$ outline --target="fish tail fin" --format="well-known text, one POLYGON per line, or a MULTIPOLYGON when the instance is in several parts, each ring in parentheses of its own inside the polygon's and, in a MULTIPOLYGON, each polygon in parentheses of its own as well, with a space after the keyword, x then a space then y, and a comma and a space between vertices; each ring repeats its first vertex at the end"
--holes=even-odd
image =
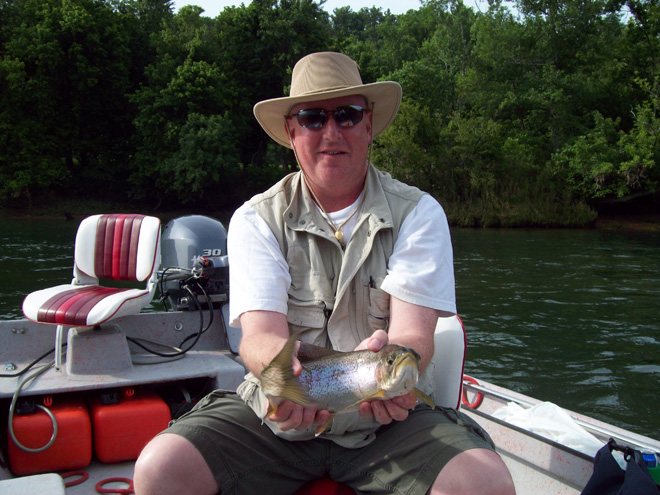
POLYGON ((283 397, 305 407, 314 405, 314 403, 302 387, 298 378, 294 376, 292 364, 298 332, 289 338, 282 349, 267 367, 261 372, 261 382, 263 391, 268 395, 283 397))
POLYGON ((282 374, 289 376, 289 375, 293 376, 293 369, 292 362, 296 344, 299 333, 295 333, 289 337, 283 347, 270 364, 267 369, 273 367, 279 368, 282 374))
POLYGON ((413 392, 418 398, 420 400, 432 408, 435 409, 435 405, 431 398, 423 392, 416 388, 415 388, 413 392))

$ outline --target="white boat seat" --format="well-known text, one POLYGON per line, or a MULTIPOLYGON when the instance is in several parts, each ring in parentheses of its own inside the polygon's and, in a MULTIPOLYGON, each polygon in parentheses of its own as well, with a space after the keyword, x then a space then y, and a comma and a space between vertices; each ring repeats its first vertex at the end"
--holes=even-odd
POLYGON ((457 315, 449 317, 440 317, 437 323, 434 336, 434 355, 432 361, 434 368, 433 374, 434 382, 434 390, 433 399, 436 405, 451 408, 458 409, 460 405, 466 346, 466 337, 463 323, 457 315))
POLYGON ((73 279, 71 283, 33 292, 25 298, 22 307, 24 315, 31 321, 57 326, 55 365, 59 371, 61 365, 62 335, 65 327, 92 327, 119 317, 137 313, 151 302, 157 285, 157 270, 160 263, 160 220, 155 217, 136 214, 100 214, 87 217, 81 222, 76 235, 74 257, 73 279), (146 282, 145 288, 109 287, 100 285, 101 278, 104 284, 110 281, 146 282))

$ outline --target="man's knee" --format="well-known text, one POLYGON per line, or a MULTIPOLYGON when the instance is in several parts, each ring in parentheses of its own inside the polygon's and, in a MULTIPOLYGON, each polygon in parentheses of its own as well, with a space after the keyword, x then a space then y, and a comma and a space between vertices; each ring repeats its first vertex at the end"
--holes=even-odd
POLYGON ((515 495, 515 488, 509 471, 499 455, 494 452, 484 449, 472 449, 458 455, 448 462, 438 476, 429 493, 432 495, 457 494, 477 494, 482 493, 492 495, 515 495))
POLYGON ((207 494, 213 495, 218 492, 217 484, 208 466, 199 451, 186 439, 177 435, 169 434, 164 434, 154 438, 143 450, 135 464, 134 483, 136 495, 159 495, 174 494, 181 495, 189 493, 197 495, 207 494))

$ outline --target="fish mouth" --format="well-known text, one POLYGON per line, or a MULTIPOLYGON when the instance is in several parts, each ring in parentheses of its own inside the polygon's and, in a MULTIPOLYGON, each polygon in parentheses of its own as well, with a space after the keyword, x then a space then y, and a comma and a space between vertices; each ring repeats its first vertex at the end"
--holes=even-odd
POLYGON ((396 378, 399 373, 403 373, 408 372, 412 369, 416 371, 418 370, 419 357, 411 351, 408 351, 398 355, 392 367, 392 377, 396 378))

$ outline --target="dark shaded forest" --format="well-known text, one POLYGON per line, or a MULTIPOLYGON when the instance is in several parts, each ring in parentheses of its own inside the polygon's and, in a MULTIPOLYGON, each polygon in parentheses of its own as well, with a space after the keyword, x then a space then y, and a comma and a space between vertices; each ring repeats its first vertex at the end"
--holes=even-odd
POLYGON ((657 0, 544 0, 490 1, 487 12, 474 11, 459 0, 428 0, 419 8, 398 16, 374 7, 356 12, 347 7, 328 13, 314 0, 254 0, 247 6, 227 8, 215 18, 204 17, 200 7, 185 7, 175 14, 169 0, 0 0, 0 206, 27 211, 73 201, 104 202, 153 213, 184 209, 206 211, 230 210, 295 168, 294 156, 268 139, 251 114, 255 102, 287 94, 291 70, 297 59, 312 51, 331 50, 344 52, 359 62, 364 82, 389 79, 401 82, 404 94, 401 109, 391 128, 374 142, 373 161, 378 167, 433 194, 443 205, 453 226, 583 226, 592 223, 600 210, 641 200, 657 207, 660 171, 660 6, 657 0))

